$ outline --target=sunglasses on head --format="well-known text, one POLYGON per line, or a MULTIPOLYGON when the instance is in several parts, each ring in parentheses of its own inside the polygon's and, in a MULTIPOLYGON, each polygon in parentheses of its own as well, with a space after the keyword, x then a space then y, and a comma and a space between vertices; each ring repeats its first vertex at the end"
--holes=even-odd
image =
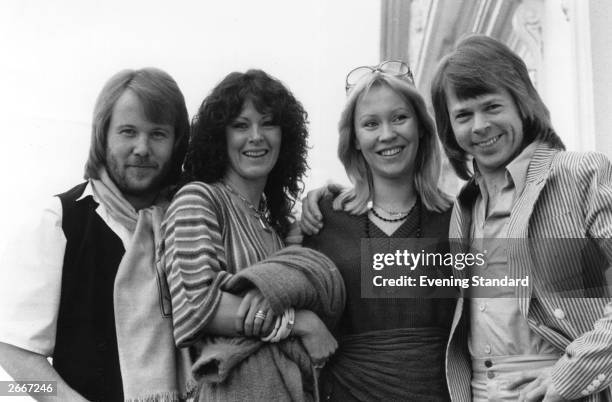
POLYGON ((376 66, 361 66, 354 69, 349 72, 346 77, 345 88, 347 92, 352 88, 363 78, 369 74, 376 72, 385 73, 390 75, 408 80, 414 86, 414 78, 411 69, 405 62, 393 60, 388 60, 382 62, 376 66))

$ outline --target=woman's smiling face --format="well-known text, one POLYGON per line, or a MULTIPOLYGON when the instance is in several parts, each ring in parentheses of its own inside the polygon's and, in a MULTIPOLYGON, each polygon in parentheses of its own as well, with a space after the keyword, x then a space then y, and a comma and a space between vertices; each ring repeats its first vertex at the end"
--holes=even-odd
POLYGON ((281 144, 281 129, 274 120, 274 116, 267 113, 260 113, 249 99, 244 103, 241 113, 226 127, 227 145, 227 151, 229 159, 229 166, 226 176, 233 183, 241 182, 245 183, 266 181, 268 175, 277 162, 281 144))
POLYGON ((401 96, 386 85, 381 85, 370 88, 358 101, 355 108, 354 121, 356 137, 356 146, 362 153, 372 173, 374 180, 383 178, 389 180, 405 180, 413 177, 415 160, 419 144, 419 129, 418 118, 412 105, 401 96))

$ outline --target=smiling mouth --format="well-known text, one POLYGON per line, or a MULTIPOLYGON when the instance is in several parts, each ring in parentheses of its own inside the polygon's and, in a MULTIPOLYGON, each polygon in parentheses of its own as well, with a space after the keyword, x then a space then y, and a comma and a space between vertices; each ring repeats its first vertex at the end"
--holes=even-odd
POLYGON ((141 164, 137 165, 131 164, 133 165, 128 165, 128 167, 136 168, 141 169, 154 169, 158 166, 154 165, 143 165, 141 164))
POLYGON ((504 134, 500 134, 498 135, 493 137, 485 141, 484 141, 473 143, 477 146, 482 148, 486 148, 491 146, 495 144, 501 137, 504 134))
POLYGON ((264 156, 270 151, 266 150, 259 150, 257 151, 246 151, 242 153, 244 155, 251 158, 259 158, 264 156))
POLYGON ((397 147, 395 147, 386 149, 376 152, 378 154, 385 157, 392 156, 399 154, 403 149, 403 147, 399 146, 397 147))

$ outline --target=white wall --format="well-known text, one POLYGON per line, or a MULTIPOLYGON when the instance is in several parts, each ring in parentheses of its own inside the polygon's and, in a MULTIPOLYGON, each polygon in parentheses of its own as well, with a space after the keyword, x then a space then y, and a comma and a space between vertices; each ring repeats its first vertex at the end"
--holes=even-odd
POLYGON ((544 102, 550 110, 552 122, 557 132, 569 149, 576 149, 576 143, 575 134, 577 126, 577 111, 574 104, 576 97, 574 82, 576 72, 574 68, 571 40, 571 25, 562 9, 562 0, 549 0, 544 2, 542 29, 543 50, 542 71, 539 77, 542 81, 539 85, 544 102))
POLYGON ((612 136, 610 132, 612 125, 612 96, 612 76, 610 72, 610 60, 612 60, 612 27, 609 22, 612 18, 612 3, 608 0, 545 0, 544 5, 542 38, 544 42, 542 76, 543 81, 542 95, 550 111, 553 124, 569 150, 578 151, 600 151, 612 159, 612 136))
POLYGON ((0 246, 21 221, 20 214, 43 198, 67 189, 81 180, 89 143, 91 115, 95 99, 104 82, 120 69, 154 66, 164 69, 175 78, 184 92, 190 114, 194 113, 201 101, 214 85, 229 72, 254 67, 261 68, 285 82, 302 102, 310 115, 311 126, 310 177, 306 183, 307 189, 330 180, 345 181, 344 172, 336 158, 337 122, 344 99, 344 76, 354 66, 376 63, 379 51, 380 3, 372 0, 302 0, 215 1, 107 0, 100 2, 77 0, 3 0, 0 4, 0 126, 1 131, 0 166, 2 193, 0 200, 0 246))
POLYGON ((608 0, 590 0, 589 5, 590 10, 591 32, 593 80, 597 83, 594 87, 595 140, 597 149, 605 153, 612 159, 612 78, 610 61, 612 60, 612 2, 608 0))
MULTIPOLYGON (((344 99, 344 79, 346 72, 355 66, 376 62, 378 55, 380 19, 380 3, 369 0, 301 1, 297 0, 221 1, 192 0, 175 2, 148 0, 129 1, 113 0, 101 2, 73 0, 53 1, 3 0, 0 6, 0 88, 0 125, 2 132, 0 151, 1 184, 6 195, 0 201, 0 211, 10 210, 15 204, 27 205, 29 201, 60 192, 80 181, 88 148, 92 108, 96 97, 104 82, 119 69, 156 66, 168 71, 178 82, 185 95, 189 111, 192 115, 210 89, 229 72, 254 67, 262 68, 286 83, 303 103, 310 115, 311 129, 310 176, 306 183, 308 188, 324 183, 328 179, 345 180, 344 172, 335 155, 337 134, 336 125, 344 99)), ((0 241, 7 229, 19 223, 19 218, 11 213, 0 227, 0 241)))

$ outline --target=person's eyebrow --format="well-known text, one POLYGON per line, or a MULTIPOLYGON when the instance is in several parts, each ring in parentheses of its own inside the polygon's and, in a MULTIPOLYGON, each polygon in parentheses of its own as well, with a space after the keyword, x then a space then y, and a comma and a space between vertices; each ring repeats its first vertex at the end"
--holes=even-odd
POLYGON ((460 106, 450 109, 449 111, 451 115, 458 115, 456 114, 467 112, 471 110, 471 108, 461 105, 460 106))

